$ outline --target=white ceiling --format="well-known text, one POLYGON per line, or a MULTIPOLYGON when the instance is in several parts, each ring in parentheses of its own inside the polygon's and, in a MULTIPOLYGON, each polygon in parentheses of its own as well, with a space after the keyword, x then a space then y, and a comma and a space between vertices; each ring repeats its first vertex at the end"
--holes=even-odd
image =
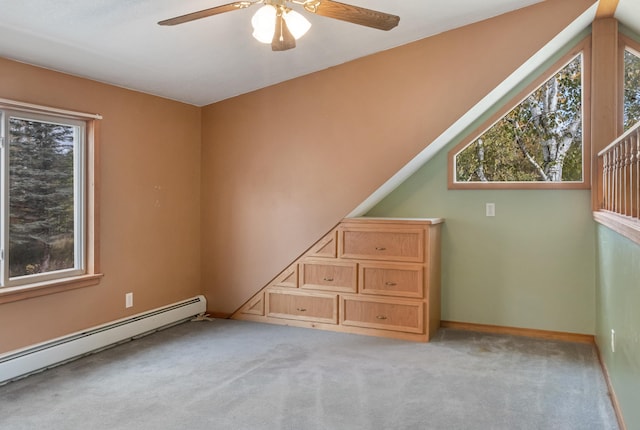
MULTIPOLYGON (((295 49, 282 52, 272 52, 269 45, 262 45, 252 38, 250 20, 258 6, 214 16, 172 27, 158 26, 157 21, 231 2, 224 0, 0 0, 0 56, 200 106, 205 105, 342 63, 536 3, 542 0, 343 0, 348 3, 401 16, 399 27, 386 32, 310 14, 297 7, 312 22, 312 28, 298 43, 295 49)), ((628 24, 640 25, 640 3, 636 0, 620 0, 620 9, 636 19, 628 19, 628 24)))

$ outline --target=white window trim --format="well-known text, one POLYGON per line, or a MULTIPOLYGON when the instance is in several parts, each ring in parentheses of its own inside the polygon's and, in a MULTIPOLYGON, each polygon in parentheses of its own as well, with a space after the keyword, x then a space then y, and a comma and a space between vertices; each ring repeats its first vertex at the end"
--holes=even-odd
POLYGON ((620 98, 623 104, 620 108, 620 119, 623 123, 621 127, 620 133, 624 133, 624 125, 625 111, 624 100, 625 84, 624 80, 625 70, 624 55, 628 52, 638 58, 640 58, 640 44, 634 40, 626 37, 620 37, 620 43, 622 55, 621 61, 622 63, 621 70, 622 76, 621 81, 620 98))
POLYGON ((591 122, 590 111, 584 102, 590 98, 590 87, 591 77, 590 73, 591 57, 591 36, 588 35, 566 52, 552 65, 538 72, 538 76, 534 79, 516 96, 507 101, 498 102, 501 106, 490 118, 477 127, 458 143, 448 152, 448 165, 447 169, 448 183, 448 189, 589 189, 591 174, 591 122), (484 182, 457 182, 456 177, 456 156, 525 99, 552 76, 556 74, 561 70, 573 59, 580 54, 582 55, 582 133, 583 147, 582 158, 583 162, 582 175, 582 181, 570 181, 550 182, 544 181, 508 182, 504 181, 484 182))
POLYGON ((2 239, 0 261, 0 288, 29 284, 81 275, 86 272, 85 253, 85 193, 86 171, 85 166, 86 122, 78 120, 61 118, 42 114, 5 109, 0 111, 0 116, 2 123, 0 134, 2 141, 2 164, 4 173, 0 179, 3 197, 0 207, 2 239), (29 275, 25 275, 11 278, 8 269, 10 236, 9 231, 9 201, 10 197, 9 176, 9 122, 10 118, 38 121, 47 123, 74 126, 74 173, 74 264, 74 268, 29 275))
MULTIPOLYGON (((0 110, 36 119, 37 115, 48 121, 62 123, 78 123, 83 125, 81 153, 74 151, 74 157, 80 157, 73 162, 77 166, 82 166, 82 170, 76 173, 84 180, 78 182, 83 187, 75 186, 74 199, 81 195, 81 202, 76 205, 74 226, 76 237, 80 234, 81 243, 80 252, 75 253, 76 269, 51 272, 52 277, 47 274, 20 277, 20 281, 0 284, 0 304, 98 284, 103 276, 100 272, 99 257, 99 155, 98 137, 101 115, 54 108, 4 99, 0 98, 0 110), (80 159, 83 163, 75 163, 80 159)), ((0 222, 0 228, 5 229, 2 234, 3 240, 7 236, 3 233, 8 230, 8 217, 0 222)), ((4 157, 5 151, 3 148, 1 161, 4 171, 8 165, 8 157, 4 157)), ((4 193, 0 203, 8 209, 8 194, 4 193)), ((0 128, 3 137, 5 124, 4 116, 0 128)), ((1 246, 6 249, 9 241, 5 241, 1 246)), ((5 138, 3 147, 8 146, 5 138)), ((4 191, 5 185, 3 181, 1 186, 4 191)), ((6 279, 2 272, 2 281, 6 279)), ((5 181, 3 174, 0 180, 5 181)))
POLYGON ((32 113, 40 113, 51 116, 60 116, 72 119, 102 119, 102 115, 81 112, 57 108, 50 107, 29 103, 22 102, 1 98, 0 99, 0 109, 14 110, 32 113))

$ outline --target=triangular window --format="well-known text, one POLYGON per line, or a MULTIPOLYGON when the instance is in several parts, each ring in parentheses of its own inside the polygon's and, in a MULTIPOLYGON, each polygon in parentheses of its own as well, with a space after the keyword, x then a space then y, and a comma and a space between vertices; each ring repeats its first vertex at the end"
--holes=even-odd
POLYGON ((514 99, 520 102, 509 111, 505 108, 481 127, 468 139, 464 141, 449 153, 451 161, 450 188, 475 188, 487 186, 512 188, 521 186, 538 188, 542 184, 584 187, 586 174, 584 165, 585 153, 583 141, 584 119, 583 107, 584 91, 584 69, 586 44, 581 44, 535 82, 514 99))

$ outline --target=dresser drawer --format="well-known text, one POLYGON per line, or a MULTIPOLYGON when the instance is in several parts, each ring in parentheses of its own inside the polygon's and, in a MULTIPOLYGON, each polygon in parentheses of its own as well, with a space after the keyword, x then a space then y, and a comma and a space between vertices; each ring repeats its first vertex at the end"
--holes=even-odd
POLYGON ((419 298, 423 298, 423 274, 424 270, 422 265, 410 264, 390 264, 369 262, 359 263, 358 289, 361 294, 383 295, 388 296, 419 298))
POLYGON ((299 320, 324 323, 337 324, 338 320, 338 298, 336 294, 323 293, 292 291, 269 289, 266 294, 266 315, 270 317, 299 320))
POLYGON ((346 326, 355 326, 376 329, 381 329, 415 333, 424 333, 424 303, 421 301, 417 301, 394 299, 368 298, 357 296, 342 296, 340 314, 340 323, 346 326))
POLYGON ((320 260, 306 260, 300 263, 300 288, 307 289, 348 292, 357 292, 357 265, 353 262, 344 262, 320 260))
POLYGON ((346 227, 340 231, 340 258, 384 260, 391 261, 424 262, 424 229, 391 229, 386 226, 382 228, 368 228, 346 227))

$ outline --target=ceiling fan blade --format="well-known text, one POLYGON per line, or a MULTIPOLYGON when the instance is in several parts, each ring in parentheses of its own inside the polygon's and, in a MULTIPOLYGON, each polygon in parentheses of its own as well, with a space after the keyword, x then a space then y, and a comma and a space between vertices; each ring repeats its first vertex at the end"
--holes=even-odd
POLYGON ((180 24, 207 17, 214 15, 236 10, 246 8, 257 3, 261 3, 261 1, 238 1, 233 3, 223 5, 187 14, 158 22, 159 25, 168 25, 168 26, 180 24))
POLYGON ((283 16, 283 12, 281 8, 279 8, 276 15, 276 24, 273 38, 271 46, 273 51, 282 51, 294 48, 296 47, 296 42, 294 37, 291 33, 287 26, 283 16))
POLYGON ((357 24, 386 31, 390 30, 398 25, 400 18, 399 16, 389 14, 356 6, 346 4, 330 0, 310 0, 305 3, 304 8, 308 11, 323 16, 357 24))

